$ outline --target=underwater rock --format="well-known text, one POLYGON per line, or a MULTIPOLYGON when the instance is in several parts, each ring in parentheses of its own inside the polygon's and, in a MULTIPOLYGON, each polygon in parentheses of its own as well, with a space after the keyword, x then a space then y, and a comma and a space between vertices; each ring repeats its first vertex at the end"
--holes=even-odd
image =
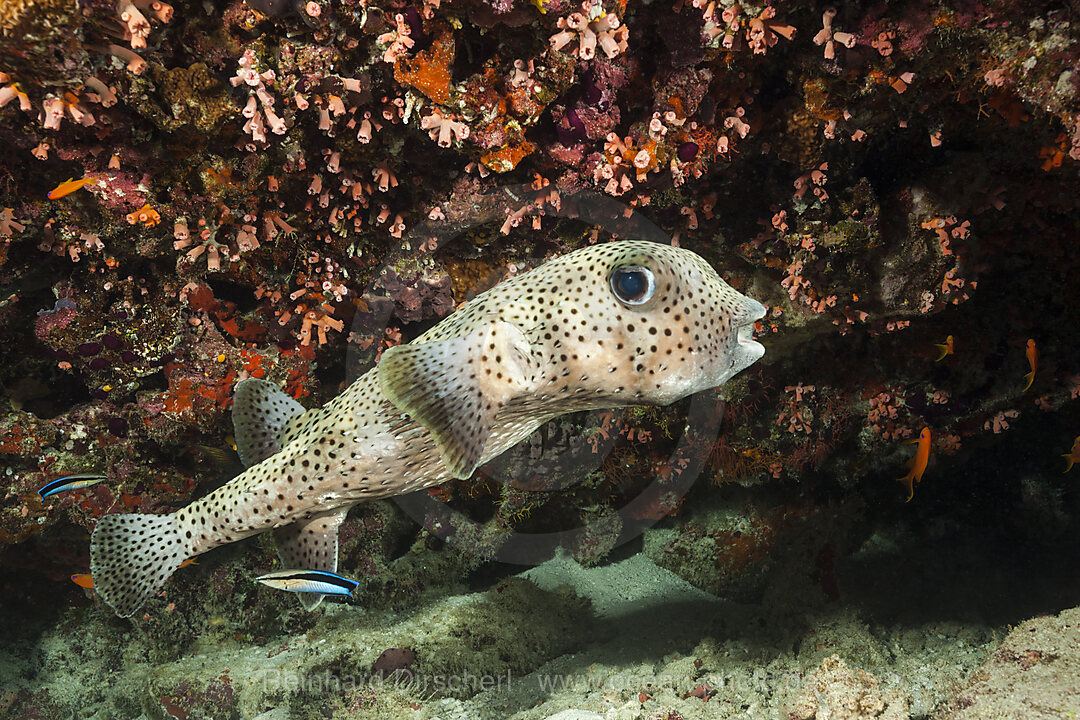
POLYGON ((993 652, 988 660, 972 673, 965 683, 935 717, 941 720, 973 720, 991 715, 1002 720, 1048 720, 1080 714, 1080 627, 1080 608, 1073 608, 1057 614, 1033 618, 1014 627, 993 652))
POLYGON ((909 716, 906 701, 898 691, 881 689, 879 681, 864 670, 851 668, 836 654, 825 660, 807 679, 801 693, 790 712, 790 717, 796 720, 908 720, 909 716))

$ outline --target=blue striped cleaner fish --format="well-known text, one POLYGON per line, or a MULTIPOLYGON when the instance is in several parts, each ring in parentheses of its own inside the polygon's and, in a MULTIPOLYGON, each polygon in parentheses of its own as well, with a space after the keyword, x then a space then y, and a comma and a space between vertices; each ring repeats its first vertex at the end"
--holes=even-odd
POLYGON ((359 585, 358 581, 350 579, 329 571, 294 569, 287 569, 262 575, 256 578, 257 581, 276 589, 297 593, 316 594, 320 596, 339 596, 345 598, 350 604, 355 601, 355 592, 359 585))
POLYGON ((102 474, 78 474, 59 478, 50 482, 38 489, 38 494, 42 500, 53 495, 63 492, 90 487, 97 484, 108 477, 102 474))

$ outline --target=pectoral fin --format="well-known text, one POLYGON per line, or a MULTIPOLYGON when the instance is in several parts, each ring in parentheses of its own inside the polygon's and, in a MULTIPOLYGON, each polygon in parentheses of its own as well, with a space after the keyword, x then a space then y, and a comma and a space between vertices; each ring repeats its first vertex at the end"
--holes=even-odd
POLYGON ((485 445, 498 412, 507 402, 533 388, 540 365, 532 355, 530 344, 520 329, 511 323, 493 320, 481 329, 464 337, 417 344, 399 345, 385 351, 378 366, 380 384, 383 391, 399 410, 406 412, 431 432, 441 452, 443 461, 454 477, 461 479, 469 477, 481 460, 485 445))
MULTIPOLYGON (((280 559, 284 568, 311 570, 324 570, 336 574, 338 559, 338 531, 348 512, 348 507, 312 517, 275 530, 274 535, 280 559)), ((298 593, 299 600, 305 609, 311 611, 318 607, 325 595, 313 593, 298 593)))

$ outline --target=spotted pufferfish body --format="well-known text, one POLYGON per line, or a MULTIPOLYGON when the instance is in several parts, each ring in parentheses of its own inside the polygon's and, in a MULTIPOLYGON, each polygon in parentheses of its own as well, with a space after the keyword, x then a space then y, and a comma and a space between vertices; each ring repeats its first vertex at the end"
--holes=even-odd
MULTIPOLYGON (((250 379, 237 384, 233 413, 235 436, 246 470, 224 486, 174 513, 164 515, 118 514, 102 517, 91 537, 91 569, 97 593, 122 617, 133 615, 183 561, 221 545, 272 529, 283 567, 337 571, 337 531, 352 504, 402 494, 471 475, 475 468, 520 442, 553 417, 581 410, 643 404, 665 404, 723 383, 761 357, 765 349, 752 339, 752 323, 764 315, 764 306, 730 288, 703 258, 687 250, 644 241, 618 241, 584 248, 548 262, 487 291, 413 341, 387 350, 377 365, 321 409, 306 410, 269 381, 250 379)), ((303 593, 300 600, 311 610, 323 596, 303 593)))

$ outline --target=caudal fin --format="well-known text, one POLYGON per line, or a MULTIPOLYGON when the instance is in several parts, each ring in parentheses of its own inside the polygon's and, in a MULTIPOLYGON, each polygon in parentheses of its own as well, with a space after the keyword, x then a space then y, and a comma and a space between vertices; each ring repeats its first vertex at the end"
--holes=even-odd
POLYGON ((178 530, 175 515, 113 514, 101 517, 92 534, 90 546, 91 570, 95 591, 121 617, 128 617, 135 613, 149 597, 158 592, 170 575, 188 556, 187 542, 178 530))

